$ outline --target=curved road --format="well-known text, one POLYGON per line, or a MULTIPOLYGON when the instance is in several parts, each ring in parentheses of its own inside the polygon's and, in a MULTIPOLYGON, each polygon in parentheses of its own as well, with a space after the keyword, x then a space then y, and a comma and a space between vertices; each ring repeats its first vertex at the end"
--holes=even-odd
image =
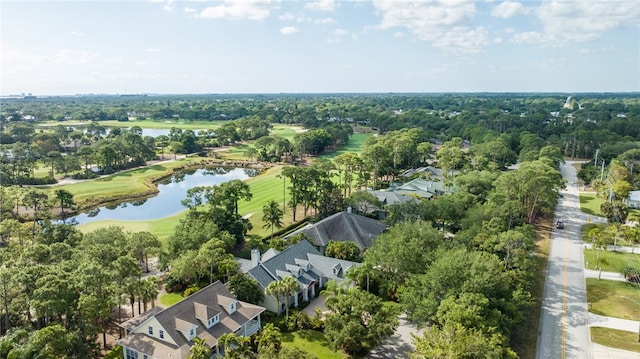
POLYGON ((556 208, 556 220, 561 220, 566 224, 563 230, 553 229, 542 306, 536 358, 547 358, 562 359, 566 358, 584 359, 593 357, 589 336, 588 323, 588 313, 586 299, 586 286, 583 262, 583 244, 581 238, 581 226, 586 223, 589 217, 580 211, 579 196, 577 185, 576 168, 568 161, 560 166, 561 174, 568 182, 567 189, 561 192, 562 196, 556 208))

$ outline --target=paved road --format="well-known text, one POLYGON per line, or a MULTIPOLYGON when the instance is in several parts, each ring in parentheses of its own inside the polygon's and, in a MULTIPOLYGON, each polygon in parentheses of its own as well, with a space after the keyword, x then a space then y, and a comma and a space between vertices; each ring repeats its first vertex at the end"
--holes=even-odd
POLYGON ((561 166, 561 173, 569 184, 566 190, 562 191, 563 196, 556 207, 556 220, 561 220, 565 222, 565 230, 553 230, 544 293, 536 357, 540 359, 545 358, 563 359, 568 358, 583 359, 592 358, 592 351, 589 337, 585 279, 583 267, 583 244, 581 238, 581 227, 586 221, 588 217, 580 212, 579 193, 576 186, 577 180, 575 168, 568 162, 561 166))

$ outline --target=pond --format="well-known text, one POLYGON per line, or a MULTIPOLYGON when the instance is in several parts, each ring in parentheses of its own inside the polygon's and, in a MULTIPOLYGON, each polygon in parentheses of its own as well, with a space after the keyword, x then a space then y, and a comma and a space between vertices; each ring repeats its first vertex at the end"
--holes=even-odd
POLYGON ((259 174, 259 170, 243 168, 216 168, 212 169, 202 169, 180 172, 157 183, 159 192, 156 196, 144 199, 126 202, 110 206, 99 207, 87 213, 83 213, 67 219, 67 223, 83 224, 103 220, 149 220, 161 218, 176 214, 186 209, 180 202, 186 198, 187 189, 197 186, 210 186, 236 179, 242 180, 259 174))

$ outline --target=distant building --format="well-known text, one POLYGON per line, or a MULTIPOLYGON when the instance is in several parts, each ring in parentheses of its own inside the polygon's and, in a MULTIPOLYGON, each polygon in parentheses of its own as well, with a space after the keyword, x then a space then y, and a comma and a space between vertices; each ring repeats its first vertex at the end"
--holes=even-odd
POLYGON ((626 204, 631 207, 640 209, 640 191, 630 191, 628 195, 626 200, 626 204))
POLYGON ((303 233, 308 237, 315 247, 319 248, 320 252, 323 254, 329 241, 342 242, 350 242, 355 243, 362 252, 371 247, 376 237, 387 229, 387 225, 380 221, 357 214, 351 213, 347 211, 334 214, 315 223, 306 226, 286 236, 285 238, 301 233, 303 233))

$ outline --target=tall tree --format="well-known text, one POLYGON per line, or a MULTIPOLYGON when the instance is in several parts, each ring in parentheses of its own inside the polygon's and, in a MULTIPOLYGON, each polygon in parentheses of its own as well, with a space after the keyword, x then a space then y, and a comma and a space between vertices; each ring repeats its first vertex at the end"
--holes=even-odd
POLYGON ((362 355, 377 345, 386 337, 394 332, 398 324, 397 311, 390 306, 384 306, 379 298, 367 292, 354 288, 346 293, 337 295, 328 305, 329 312, 325 318, 325 334, 329 339, 334 350, 341 350, 350 355, 362 355))
POLYGON ((262 220, 264 223, 264 227, 271 227, 271 238, 273 238, 274 228, 275 227, 279 229, 282 228, 283 222, 282 224, 283 211, 284 210, 280 209, 278 203, 272 200, 263 206, 263 215, 262 220))

